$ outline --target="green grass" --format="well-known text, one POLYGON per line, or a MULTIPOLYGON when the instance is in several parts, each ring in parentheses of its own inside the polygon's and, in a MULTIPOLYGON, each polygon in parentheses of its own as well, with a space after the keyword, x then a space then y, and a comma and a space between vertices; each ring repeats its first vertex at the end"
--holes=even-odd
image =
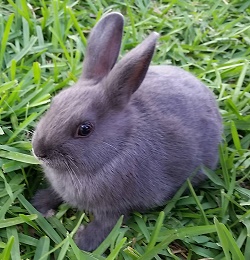
POLYGON ((212 0, 126 1, 116 1, 100 0, 92 1, 50 0, 2 0, 0 4, 0 190, 0 259, 145 259, 198 259, 205 258, 234 260, 250 259, 250 150, 250 20, 250 2, 245 0, 217 1, 212 0), (31 140, 32 132, 39 118, 49 106, 51 96, 64 87, 73 84, 81 73, 82 62, 86 46, 86 39, 90 30, 102 14, 112 10, 121 12, 125 15, 126 23, 121 55, 138 44, 153 30, 161 34, 153 64, 174 64, 192 72, 214 91, 217 97, 224 123, 223 143, 220 148, 220 164, 215 172, 207 170, 208 180, 202 187, 194 190, 189 182, 184 185, 191 191, 187 196, 183 192, 185 187, 179 190, 173 199, 167 203, 165 208, 154 210, 146 214, 135 213, 126 226, 121 226, 121 219, 110 235, 93 254, 85 253, 77 248, 72 238, 81 222, 86 223, 90 219, 82 212, 77 212, 66 205, 61 205, 55 217, 44 219, 28 202, 36 190, 42 186, 42 174, 37 162, 31 155, 31 140))

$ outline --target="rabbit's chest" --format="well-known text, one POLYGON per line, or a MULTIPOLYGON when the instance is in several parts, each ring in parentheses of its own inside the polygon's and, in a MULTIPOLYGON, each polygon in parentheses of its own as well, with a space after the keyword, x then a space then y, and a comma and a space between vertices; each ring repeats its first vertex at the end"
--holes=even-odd
POLYGON ((84 182, 81 178, 81 180, 77 176, 72 173, 63 174, 47 168, 45 172, 46 176, 53 188, 62 198, 65 202, 72 206, 82 210, 89 210, 91 211, 93 206, 95 205, 95 196, 93 193, 93 188, 91 184, 84 182))

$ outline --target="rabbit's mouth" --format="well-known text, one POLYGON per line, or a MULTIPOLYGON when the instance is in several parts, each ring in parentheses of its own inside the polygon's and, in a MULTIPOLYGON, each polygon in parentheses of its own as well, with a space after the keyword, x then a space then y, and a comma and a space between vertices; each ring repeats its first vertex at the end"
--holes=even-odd
POLYGON ((34 157, 42 164, 45 163, 43 164, 47 164, 47 160, 46 160, 45 156, 40 156, 35 153, 34 149, 33 147, 31 152, 34 157))
POLYGON ((43 165, 50 168, 57 168, 55 169, 61 168, 60 166, 63 159, 62 160, 59 158, 63 156, 59 153, 55 151, 47 155, 48 154, 37 154, 33 148, 32 149, 32 153, 35 158, 43 165))
POLYGON ((34 157, 39 161, 42 166, 47 166, 45 167, 53 168, 54 163, 53 162, 51 159, 44 157, 36 156, 34 153, 34 157))
POLYGON ((44 167, 59 171, 59 172, 63 172, 74 171, 78 168, 74 159, 70 156, 66 154, 63 154, 57 151, 53 151, 48 157, 39 157, 37 156, 38 159, 44 167))

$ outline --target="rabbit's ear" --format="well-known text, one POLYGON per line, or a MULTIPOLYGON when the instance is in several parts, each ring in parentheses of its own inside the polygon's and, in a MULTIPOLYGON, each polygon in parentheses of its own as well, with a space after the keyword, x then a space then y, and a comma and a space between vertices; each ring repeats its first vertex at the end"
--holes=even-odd
POLYGON ((159 34, 155 32, 153 32, 140 44, 135 48, 129 52, 116 64, 107 77, 106 80, 107 93, 111 102, 116 106, 122 107, 126 105, 129 101, 130 97, 138 88, 144 79, 146 74, 154 52, 155 47, 159 34))
POLYGON ((119 54, 123 29, 123 16, 118 13, 111 13, 102 18, 94 27, 91 32, 88 40, 88 44, 84 60, 82 76, 81 77, 85 79, 89 79, 99 81, 108 74, 113 67, 117 60, 119 54))

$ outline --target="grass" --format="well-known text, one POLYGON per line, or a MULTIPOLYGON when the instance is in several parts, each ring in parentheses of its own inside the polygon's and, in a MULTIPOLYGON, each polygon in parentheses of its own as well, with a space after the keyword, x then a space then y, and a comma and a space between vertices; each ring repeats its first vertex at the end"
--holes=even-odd
POLYGON ((203 258, 222 259, 250 259, 250 168, 250 64, 250 2, 243 0, 201 0, 193 1, 189 0, 151 1, 147 0, 121 1, 98 0, 94 1, 51 0, 3 0, 0 4, 0 175, 0 259, 145 259, 199 259, 203 258), (30 153, 32 132, 39 118, 49 106, 51 96, 64 87, 73 84, 81 73, 82 61, 86 46, 86 38, 90 30, 102 14, 112 10, 122 12, 126 18, 126 25, 121 55, 141 42, 149 32, 154 30, 162 34, 153 60, 153 64, 174 64, 190 71, 202 80, 216 95, 224 122, 224 131, 223 142, 220 148, 220 163, 216 171, 206 170, 209 179, 202 187, 194 190, 188 181, 164 207, 145 214, 134 213, 128 224, 121 226, 121 219, 104 243, 92 254, 81 251, 77 248, 72 238, 78 226, 89 221, 89 216, 82 212, 77 212, 66 205, 61 205, 55 217, 44 219, 31 205, 29 201, 35 191, 43 185, 41 170, 30 153), (190 191, 188 195, 183 193, 186 186, 190 191))

